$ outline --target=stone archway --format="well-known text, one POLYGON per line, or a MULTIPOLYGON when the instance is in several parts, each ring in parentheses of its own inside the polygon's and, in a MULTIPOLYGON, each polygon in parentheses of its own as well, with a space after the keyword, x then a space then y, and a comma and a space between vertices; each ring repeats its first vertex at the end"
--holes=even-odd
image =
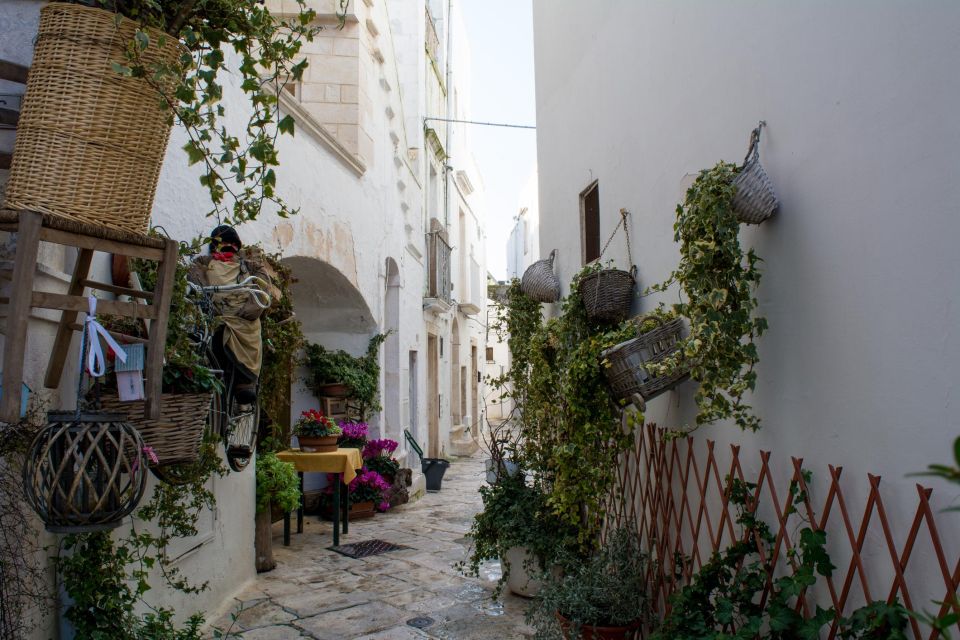
MULTIPOLYGON (((296 281, 291 288, 294 310, 303 327, 304 334, 308 341, 319 344, 329 349, 341 349, 357 357, 365 353, 370 338, 380 330, 364 296, 344 274, 331 264, 312 257, 295 256, 283 259, 283 263, 290 267, 295 275, 296 281)), ((317 400, 304 384, 295 382, 292 394, 292 416, 297 417, 303 409, 317 408, 317 400)), ((371 416, 370 423, 372 435, 379 429, 379 416, 371 416)), ((300 375, 301 381, 306 372, 301 369, 300 375)))

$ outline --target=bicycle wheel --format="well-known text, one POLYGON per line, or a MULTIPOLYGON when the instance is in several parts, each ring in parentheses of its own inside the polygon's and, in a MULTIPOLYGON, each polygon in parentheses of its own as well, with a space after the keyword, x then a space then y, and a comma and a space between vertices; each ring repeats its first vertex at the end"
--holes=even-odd
POLYGON ((202 456, 209 455, 219 455, 216 447, 208 447, 211 436, 219 436, 221 432, 222 409, 221 402, 221 395, 215 392, 212 396, 210 410, 208 414, 200 453, 201 459, 194 462, 187 462, 158 465, 153 465, 149 467, 152 474, 162 482, 175 486, 181 486, 194 483, 207 466, 202 456))
POLYGON ((233 471, 240 472, 247 467, 253 456, 259 426, 260 412, 259 400, 255 400, 249 404, 241 404, 232 396, 231 389, 227 389, 226 407, 222 432, 228 464, 233 471))

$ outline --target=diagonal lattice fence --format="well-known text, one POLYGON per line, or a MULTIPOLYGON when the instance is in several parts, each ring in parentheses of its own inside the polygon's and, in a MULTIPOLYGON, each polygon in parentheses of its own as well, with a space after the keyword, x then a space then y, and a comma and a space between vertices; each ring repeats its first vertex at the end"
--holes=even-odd
MULTIPOLYGON (((944 513, 932 503, 932 490, 917 483, 915 495, 885 495, 878 475, 868 475, 866 483, 842 476, 842 467, 827 466, 827 478, 816 476, 808 484, 802 458, 780 463, 764 450, 756 458, 742 454, 739 446, 731 445, 728 451, 709 440, 697 443, 694 438, 666 439, 656 425, 647 425, 637 437, 635 448, 622 456, 619 476, 608 505, 608 527, 632 527, 652 560, 647 571, 655 610, 660 616, 669 612, 671 593, 687 584, 714 552, 724 549, 741 535, 736 520, 736 505, 730 504, 728 490, 731 478, 755 484, 750 507, 769 525, 775 537, 772 561, 782 573, 790 562, 801 526, 827 531, 827 548, 836 567, 831 576, 799 597, 795 608, 809 617, 820 607, 832 607, 842 616, 848 616, 857 608, 873 601, 900 602, 909 610, 946 615, 960 586, 960 542, 957 535, 960 513, 944 513), (795 509, 791 509, 791 483, 799 488, 795 509), (677 574, 676 558, 687 560, 677 574)), ((937 632, 912 618, 909 631, 916 640, 937 638, 937 632)), ((835 623, 825 634, 832 640, 838 633, 835 623)))

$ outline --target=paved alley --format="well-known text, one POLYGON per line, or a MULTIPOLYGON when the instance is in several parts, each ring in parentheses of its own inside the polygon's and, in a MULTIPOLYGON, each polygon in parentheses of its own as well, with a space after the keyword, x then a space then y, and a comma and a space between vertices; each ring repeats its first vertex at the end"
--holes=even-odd
MULTIPOLYGON (((488 563, 482 579, 464 578, 453 565, 466 557, 469 547, 465 536, 481 503, 477 489, 483 481, 483 453, 456 460, 447 470, 440 493, 428 493, 416 502, 366 520, 351 522, 348 535, 341 538, 341 545, 376 538, 411 548, 356 560, 330 551, 332 524, 318 521, 316 516, 305 516, 304 534, 292 534, 291 547, 282 546, 282 523, 274 524, 274 554, 278 564, 274 571, 262 574, 237 598, 232 632, 247 640, 290 640, 302 638, 321 640, 401 640, 427 638, 474 640, 531 638, 532 630, 523 623, 524 600, 505 593, 499 603, 490 598, 499 570, 499 562, 488 563), (434 621, 420 630, 407 622, 421 617, 434 621)), ((214 625, 224 630, 232 624, 228 615, 214 625)))

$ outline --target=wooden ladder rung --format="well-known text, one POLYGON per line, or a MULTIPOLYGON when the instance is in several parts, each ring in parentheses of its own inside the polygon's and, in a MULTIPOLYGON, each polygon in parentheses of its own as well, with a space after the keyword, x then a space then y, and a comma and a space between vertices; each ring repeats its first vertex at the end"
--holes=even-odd
MULTIPOLYGON (((148 344, 149 340, 145 338, 142 338, 118 332, 108 330, 108 333, 119 341, 124 342, 138 344, 148 344)), ((81 324, 77 323, 70 323, 68 326, 75 331, 84 331, 85 327, 81 324)))
POLYGON ((124 295, 151 300, 154 298, 154 292, 146 291, 104 283, 88 279, 85 279, 80 282, 85 286, 95 289, 105 291, 119 295, 124 295))
MULTIPOLYGON (((89 305, 87 297, 34 291, 32 296, 31 307, 80 312, 87 312, 89 305)), ((97 300, 97 309, 99 313, 135 318, 150 319, 156 319, 158 315, 156 307, 133 302, 123 302, 108 300, 97 300)))

